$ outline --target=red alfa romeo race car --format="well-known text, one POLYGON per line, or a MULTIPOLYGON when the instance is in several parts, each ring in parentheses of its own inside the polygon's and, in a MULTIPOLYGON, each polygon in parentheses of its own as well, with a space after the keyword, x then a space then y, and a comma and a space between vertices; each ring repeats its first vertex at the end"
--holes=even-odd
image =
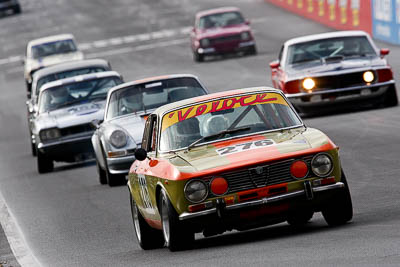
POLYGON ((311 35, 292 39, 285 42, 282 46, 277 60, 270 63, 272 82, 275 88, 281 89, 286 95, 297 110, 303 112, 313 112, 322 108, 337 108, 338 104, 343 105, 379 104, 386 106, 395 106, 398 102, 393 73, 384 56, 390 53, 388 49, 378 50, 369 35, 362 31, 339 31, 327 33, 311 35))
POLYGON ((301 225, 307 223, 315 212, 321 211, 328 225, 339 225, 351 220, 353 212, 349 188, 340 163, 337 146, 321 131, 306 127, 280 90, 269 88, 249 88, 206 95, 177 102, 163 106, 154 111, 147 119, 141 146, 135 152, 136 160, 130 168, 128 185, 130 190, 132 215, 138 242, 143 249, 152 249, 166 245, 171 251, 188 248, 193 242, 195 233, 201 232, 206 236, 216 235, 234 229, 243 230, 286 221, 293 225, 301 225))

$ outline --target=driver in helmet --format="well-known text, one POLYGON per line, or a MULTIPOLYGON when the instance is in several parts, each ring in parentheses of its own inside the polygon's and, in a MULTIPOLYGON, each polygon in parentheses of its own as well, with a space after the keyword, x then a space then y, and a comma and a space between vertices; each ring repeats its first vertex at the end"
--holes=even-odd
POLYGON ((75 100, 75 98, 70 95, 69 92, 68 88, 61 86, 62 87, 54 88, 54 89, 50 91, 51 97, 50 105, 56 105, 61 104, 75 100))
POLYGON ((138 92, 134 92, 126 95, 121 98, 121 113, 123 114, 127 114, 137 112, 143 110, 143 100, 142 93, 138 92))

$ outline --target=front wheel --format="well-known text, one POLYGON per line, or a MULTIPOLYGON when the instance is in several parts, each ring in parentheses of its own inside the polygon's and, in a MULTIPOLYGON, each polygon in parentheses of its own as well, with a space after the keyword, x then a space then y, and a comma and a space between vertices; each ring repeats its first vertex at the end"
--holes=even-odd
POLYGON ((170 251, 177 251, 189 248, 193 245, 194 239, 194 232, 190 231, 186 225, 179 221, 179 218, 165 191, 161 189, 159 201, 160 201, 159 206, 161 210, 162 230, 165 242, 170 251))
POLYGON ((346 186, 342 189, 331 198, 327 204, 322 210, 322 214, 328 225, 332 226, 336 226, 344 224, 352 219, 353 215, 353 210, 351 197, 348 185, 343 169, 341 173, 342 181, 346 186))
POLYGON ((203 62, 204 60, 204 55, 202 54, 196 53, 198 52, 193 52, 193 57, 195 62, 203 62))
POLYGON ((398 104, 398 100, 397 96, 396 87, 395 86, 391 86, 385 94, 383 98, 384 106, 386 107, 390 107, 397 106, 398 104))
POLYGON ((42 173, 46 173, 51 172, 54 170, 54 164, 52 159, 47 157, 44 153, 40 152, 40 150, 36 149, 37 159, 37 164, 38 172, 42 174, 42 173))
POLYGON ((96 160, 96 167, 97 171, 100 184, 105 185, 103 184, 107 184, 107 180, 106 171, 102 169, 97 159, 96 160))
POLYGON ((108 185, 111 187, 122 185, 126 184, 127 180, 126 182, 125 174, 113 174, 108 171, 110 170, 106 170, 106 176, 108 185))
POLYGON ((162 232, 159 230, 152 228, 148 225, 139 211, 137 206, 132 197, 131 192, 130 194, 131 206, 131 210, 132 218, 137 239, 139 244, 142 249, 147 250, 153 249, 160 248, 164 246, 164 240, 162 232))

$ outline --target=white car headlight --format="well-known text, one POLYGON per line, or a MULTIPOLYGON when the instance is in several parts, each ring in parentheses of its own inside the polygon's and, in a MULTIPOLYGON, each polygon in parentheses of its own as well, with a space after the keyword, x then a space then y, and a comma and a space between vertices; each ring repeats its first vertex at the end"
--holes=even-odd
POLYGON ((198 203, 202 201, 207 198, 208 193, 208 189, 206 185, 203 181, 199 180, 191 180, 186 183, 184 190, 184 193, 187 200, 194 203, 198 203))
POLYGON ((251 37, 250 36, 249 32, 242 32, 240 36, 241 38, 241 40, 247 40, 251 37))
POLYGON ((332 172, 333 168, 333 163, 331 158, 328 154, 322 153, 315 155, 311 163, 312 170, 314 174, 320 177, 325 177, 329 175, 332 172))
POLYGON ((124 131, 120 130, 114 130, 110 136, 110 142, 113 146, 117 148, 121 148, 125 146, 127 143, 127 136, 124 131))
POLYGON ((209 39, 205 38, 205 39, 200 40, 200 43, 202 47, 206 47, 209 46, 210 42, 209 39))
POLYGON ((47 129, 40 131, 40 137, 41 141, 44 141, 53 140, 61 137, 61 134, 59 129, 57 128, 50 128, 52 129, 47 129))

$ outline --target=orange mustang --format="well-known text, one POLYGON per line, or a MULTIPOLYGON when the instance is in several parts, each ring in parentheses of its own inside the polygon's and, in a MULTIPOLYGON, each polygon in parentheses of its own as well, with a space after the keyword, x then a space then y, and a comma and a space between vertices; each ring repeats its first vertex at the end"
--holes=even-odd
POLYGON ((172 251, 189 247, 194 242, 194 233, 203 232, 204 236, 220 234, 228 230, 243 230, 287 221, 291 225, 306 224, 312 217, 314 212, 321 212, 329 225, 339 225, 351 220, 353 212, 351 198, 347 182, 339 161, 338 148, 327 136, 318 130, 306 127, 281 91, 269 88, 248 88, 196 97, 160 107, 149 116, 146 122, 142 144, 135 152, 136 161, 131 166, 128 185, 130 190, 132 213, 137 238, 142 249, 149 249, 166 246, 172 251))

